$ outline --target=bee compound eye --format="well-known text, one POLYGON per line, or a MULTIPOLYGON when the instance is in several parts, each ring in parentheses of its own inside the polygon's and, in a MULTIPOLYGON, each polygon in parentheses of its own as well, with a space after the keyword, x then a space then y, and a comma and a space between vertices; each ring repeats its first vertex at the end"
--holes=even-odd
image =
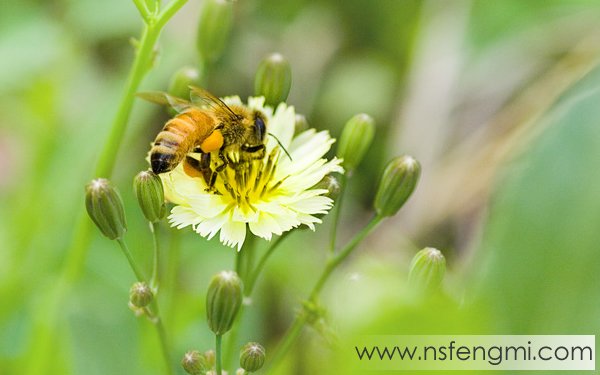
POLYGON ((263 140, 266 134, 266 126, 263 119, 259 116, 256 116, 255 120, 255 124, 257 136, 260 140, 263 140))

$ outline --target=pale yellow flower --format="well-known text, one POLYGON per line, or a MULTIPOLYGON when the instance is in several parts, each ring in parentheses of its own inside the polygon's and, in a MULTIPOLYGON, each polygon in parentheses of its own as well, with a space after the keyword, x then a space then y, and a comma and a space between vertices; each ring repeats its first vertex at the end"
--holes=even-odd
MULTIPOLYGON (((266 150, 264 159, 256 160, 237 170, 229 166, 219 173, 214 187, 216 191, 209 192, 203 178, 193 178, 185 174, 181 164, 172 171, 161 175, 167 200, 176 204, 169 217, 170 223, 180 229, 190 226, 199 234, 209 239, 220 233, 220 241, 227 246, 241 248, 246 237, 247 229, 256 236, 270 240, 273 234, 278 235, 304 224, 314 231, 314 224, 322 222, 316 215, 326 214, 333 204, 332 200, 324 195, 328 190, 313 188, 323 177, 334 172, 343 173, 340 159, 334 158, 328 161, 324 156, 334 142, 327 131, 307 130, 294 136, 295 118, 294 108, 283 103, 275 109, 264 105, 264 98, 250 97, 247 107, 262 111, 267 119, 267 131, 275 136, 290 154, 291 159, 286 155, 273 137, 267 136, 265 142, 266 150), (223 183, 224 179, 228 181, 229 188, 223 183)), ((229 105, 244 105, 238 97, 228 97, 223 100, 229 105)))

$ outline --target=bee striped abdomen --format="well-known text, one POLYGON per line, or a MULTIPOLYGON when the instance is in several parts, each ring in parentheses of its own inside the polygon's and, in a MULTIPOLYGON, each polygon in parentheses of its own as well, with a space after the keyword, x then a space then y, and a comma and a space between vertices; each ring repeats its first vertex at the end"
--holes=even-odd
POLYGON ((194 146, 194 145, 208 136, 212 130, 212 126, 213 118, 202 111, 196 110, 191 110, 181 114, 167 122, 162 130, 157 136, 151 151, 150 161, 153 172, 158 174, 170 171, 176 167, 181 162, 185 156, 194 146))

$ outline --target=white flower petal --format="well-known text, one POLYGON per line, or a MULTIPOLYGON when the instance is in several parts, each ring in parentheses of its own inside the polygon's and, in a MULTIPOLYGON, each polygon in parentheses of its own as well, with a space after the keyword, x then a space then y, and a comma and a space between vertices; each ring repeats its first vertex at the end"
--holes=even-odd
POLYGON ((255 235, 270 241, 272 237, 272 234, 281 235, 282 231, 276 220, 269 214, 262 212, 260 216, 259 220, 249 223, 249 228, 251 232, 255 235))
POLYGON ((282 158, 276 172, 275 178, 277 179, 289 174, 293 175, 299 173, 321 159, 329 150, 334 141, 330 136, 328 132, 324 131, 317 133, 312 129, 302 133, 301 135, 310 136, 312 137, 301 142, 296 142, 296 138, 288 150, 292 159, 290 162, 289 158, 282 158))
POLYGON ((302 223, 303 224, 307 226, 313 231, 316 229, 314 225, 316 223, 320 224, 323 221, 318 218, 311 215, 305 214, 299 214, 298 217, 299 219, 302 223))
POLYGON ((231 106, 235 105, 242 106, 243 106, 243 104, 239 96, 235 95, 237 96, 229 96, 222 98, 223 101, 226 105, 231 106))
POLYGON ((240 251, 242 246, 245 239, 246 231, 246 224, 244 223, 232 220, 229 220, 224 223, 221 229, 220 236, 220 240, 224 245, 228 246, 233 247, 237 246, 237 250, 240 251))
POLYGON ((187 202, 196 213, 198 216, 205 218, 211 218, 218 215, 223 212, 224 204, 221 196, 212 194, 200 194, 196 192, 195 194, 190 194, 187 198, 187 202))
POLYGON ((298 200, 289 204, 293 209, 298 212, 308 214, 325 214, 331 208, 333 204, 333 200, 327 197, 323 196, 316 196, 298 200))
POLYGON ((189 207, 183 206, 175 206, 171 211, 171 213, 168 218, 170 224, 178 229, 181 229, 191 225, 195 225, 199 223, 202 219, 198 217, 194 210, 189 207))
POLYGON ((204 237, 210 240, 212 238, 216 235, 225 223, 227 223, 229 219, 229 215, 227 213, 223 213, 223 214, 204 220, 195 227, 195 231, 204 237))

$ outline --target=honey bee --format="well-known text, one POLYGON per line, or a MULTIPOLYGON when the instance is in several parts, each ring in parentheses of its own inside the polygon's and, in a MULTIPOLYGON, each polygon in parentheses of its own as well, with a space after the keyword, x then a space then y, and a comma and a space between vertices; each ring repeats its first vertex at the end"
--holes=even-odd
POLYGON ((154 92, 138 93, 139 97, 158 104, 167 105, 179 113, 167 122, 156 137, 150 152, 150 161, 153 172, 158 174, 171 171, 183 161, 184 172, 193 177, 203 177, 209 188, 214 186, 217 174, 230 164, 235 168, 242 163, 263 157, 265 148, 266 126, 266 117, 262 112, 235 105, 229 106, 217 97, 202 89, 190 86, 190 101, 175 97, 163 92, 154 92), (211 155, 220 158, 221 164, 211 169, 211 155), (200 153, 200 160, 187 155, 190 153, 200 153))

